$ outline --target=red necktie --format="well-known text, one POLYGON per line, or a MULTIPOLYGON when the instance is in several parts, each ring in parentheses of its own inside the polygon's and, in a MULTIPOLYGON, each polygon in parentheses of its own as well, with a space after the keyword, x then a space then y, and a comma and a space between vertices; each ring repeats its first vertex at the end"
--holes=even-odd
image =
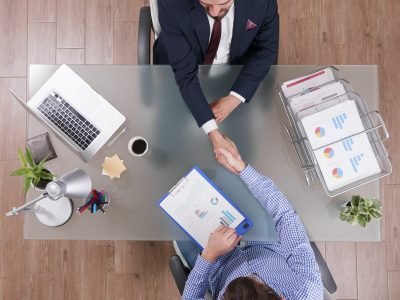
POLYGON ((218 49, 221 37, 221 19, 219 18, 215 18, 209 45, 203 64, 205 65, 209 65, 213 63, 215 57, 218 49))

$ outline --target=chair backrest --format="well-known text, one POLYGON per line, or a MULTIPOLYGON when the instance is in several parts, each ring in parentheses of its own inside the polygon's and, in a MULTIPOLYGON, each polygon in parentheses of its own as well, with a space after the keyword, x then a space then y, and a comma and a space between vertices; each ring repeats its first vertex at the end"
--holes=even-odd
POLYGON ((159 22, 158 15, 158 1, 156 0, 150 0, 149 3, 151 15, 152 23, 153 30, 155 35, 155 39, 157 39, 157 38, 161 32, 161 26, 159 22))

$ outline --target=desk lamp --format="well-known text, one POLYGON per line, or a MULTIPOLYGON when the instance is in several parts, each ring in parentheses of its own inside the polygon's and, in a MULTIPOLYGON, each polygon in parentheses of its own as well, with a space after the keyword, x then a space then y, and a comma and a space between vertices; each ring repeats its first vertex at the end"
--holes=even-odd
POLYGON ((91 190, 91 180, 88 174, 81 169, 75 169, 66 173, 59 178, 48 183, 46 187, 46 192, 40 196, 17 208, 15 206, 10 212, 6 213, 6 216, 13 216, 18 215, 21 210, 24 211, 29 210, 29 207, 34 204, 34 211, 36 216, 41 223, 47 226, 54 227, 60 226, 66 223, 72 215, 73 211, 73 201, 68 197, 75 198, 86 198, 91 190))

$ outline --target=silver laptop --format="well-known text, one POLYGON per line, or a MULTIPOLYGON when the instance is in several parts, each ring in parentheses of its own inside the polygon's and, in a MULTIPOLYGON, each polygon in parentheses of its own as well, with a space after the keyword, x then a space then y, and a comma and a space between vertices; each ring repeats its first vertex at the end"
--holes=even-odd
POLYGON ((86 162, 91 159, 114 134, 121 126, 125 122, 126 118, 105 99, 91 88, 88 84, 66 65, 62 65, 57 70, 27 103, 12 90, 9 90, 13 95, 23 106, 26 109, 40 121, 49 127, 50 130, 54 133, 70 148, 76 153, 86 162))

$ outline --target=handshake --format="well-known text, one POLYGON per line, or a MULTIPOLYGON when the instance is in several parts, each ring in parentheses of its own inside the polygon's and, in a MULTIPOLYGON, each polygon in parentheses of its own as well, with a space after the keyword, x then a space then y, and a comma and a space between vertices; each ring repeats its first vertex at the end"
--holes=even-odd
POLYGON ((215 155, 215 157, 219 164, 220 164, 230 171, 237 174, 241 172, 246 166, 240 155, 236 146, 229 138, 224 135, 217 129, 210 132, 209 135, 213 148, 215 155))

